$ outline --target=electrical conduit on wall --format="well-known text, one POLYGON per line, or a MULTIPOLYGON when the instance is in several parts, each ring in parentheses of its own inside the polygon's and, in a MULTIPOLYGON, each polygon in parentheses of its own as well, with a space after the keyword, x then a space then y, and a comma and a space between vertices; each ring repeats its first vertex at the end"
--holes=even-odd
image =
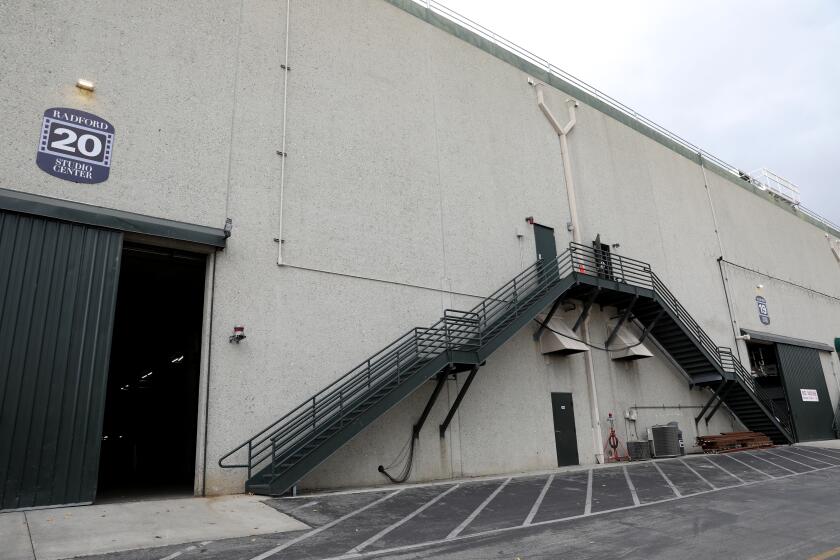
POLYGON ((724 263, 726 258, 723 243, 720 235, 719 226, 709 183, 705 168, 703 154, 698 152, 699 161, 710 209, 716 238, 720 253, 718 263, 731 325, 732 327, 736 353, 742 362, 740 345, 745 344, 739 337, 739 331, 729 288, 729 280, 724 263))
POLYGON ((279 195, 278 224, 276 241, 278 244, 278 251, 277 264, 280 266, 284 265, 283 252, 283 218, 285 181, 286 141, 287 109, 288 76, 289 74, 289 42, 290 20, 290 8, 291 0, 286 1, 285 43, 284 62, 281 69, 283 73, 283 91, 282 114, 281 139, 281 148, 279 153, 281 160, 279 195))
MULTIPOLYGON (((572 238, 575 243, 582 243, 581 237, 574 184, 569 153, 567 136, 576 123, 576 115, 575 108, 579 105, 575 99, 567 99, 569 119, 565 126, 561 126, 546 104, 541 84, 535 84, 538 106, 557 134, 560 140, 560 148, 570 215, 572 238)), ((598 401, 593 362, 591 352, 584 352, 584 361, 590 404, 591 427, 595 461, 602 464, 604 460, 603 450, 604 446, 601 430, 598 401)), ((589 318, 586 318, 581 326, 581 339, 588 346, 590 342, 589 327, 589 318)))

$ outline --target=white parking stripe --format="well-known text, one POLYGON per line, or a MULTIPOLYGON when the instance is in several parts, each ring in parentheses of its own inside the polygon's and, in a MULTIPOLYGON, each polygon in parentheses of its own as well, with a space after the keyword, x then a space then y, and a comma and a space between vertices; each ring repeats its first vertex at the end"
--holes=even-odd
POLYGON ((640 505, 640 501, 635 487, 628 472, 627 466, 622 466, 622 467, 627 484, 632 496, 633 501, 636 506, 640 505))
POLYGON ((705 456, 705 460, 725 473, 734 478, 742 484, 746 482, 741 478, 730 471, 709 458, 705 456))
MULTIPOLYGON (((801 447, 792 447, 790 448, 793 452, 795 450, 800 452, 805 456, 810 456, 811 454, 815 454, 823 457, 835 459, 840 459, 840 457, 835 456, 822 453, 815 451, 811 448, 806 450, 805 448, 801 447)), ((837 466, 837 463, 826 463, 833 465, 837 466)))
POLYGON ((312 502, 308 502, 291 509, 291 510, 288 511, 291 512, 297 511, 301 509, 313 506, 318 504, 320 502, 314 501, 312 502))
POLYGON ((743 453, 750 456, 778 467, 787 471, 791 473, 797 473, 793 470, 778 464, 767 459, 746 451, 743 451, 743 453))
POLYGON ((252 558, 251 560, 263 560, 270 557, 279 552, 291 546, 331 528, 339 523, 381 503, 400 493, 403 489, 399 489, 363 507, 353 511, 333 521, 288 541, 261 554, 252 558))
POLYGON ((761 474, 770 478, 777 478, 768 473, 759 469, 756 467, 738 459, 730 454, 725 455, 731 459, 761 474))
POLYGON ((478 515, 501 491, 512 479, 512 477, 507 479, 492 493, 460 524, 448 534, 445 540, 449 540, 458 536, 478 515))
POLYGON ((787 456, 781 453, 774 449, 767 449, 766 452, 773 455, 798 464, 808 468, 809 469, 813 469, 817 468, 802 462, 798 461, 787 456))
POLYGON ((460 484, 456 484, 438 495, 398 521, 387 527, 357 546, 348 551, 347 554, 353 554, 359 552, 371 544, 377 541, 395 529, 407 522, 430 507, 460 486, 460 484))
POLYGON ((836 458, 840 458, 840 449, 836 449, 810 446, 805 445, 801 445, 796 448, 801 448, 813 450, 818 450, 836 458))
MULTIPOLYGON (((196 549, 196 546, 192 545, 191 545, 182 550, 178 551, 167 556, 162 558, 161 560, 171 560, 181 555, 185 552, 188 552, 196 549)), ((207 542, 211 542, 213 541, 209 541, 207 542)))
MULTIPOLYGON (((768 476, 766 478, 716 490, 706 490, 686 496, 672 497, 640 504, 625 506, 593 513, 585 513, 562 518, 541 521, 531 523, 526 527, 537 527, 575 520, 591 516, 599 516, 631 509, 648 507, 679 500, 688 499, 707 494, 760 484, 780 479, 792 478, 820 471, 840 468, 840 464, 831 466, 777 477, 768 476)), ((506 533, 523 529, 527 526, 523 524, 484 531, 459 536, 453 539, 447 540, 442 539, 417 543, 352 555, 344 555, 327 559, 328 560, 345 560, 374 557, 382 557, 386 554, 394 554, 442 544, 506 533)), ((729 457, 762 474, 767 474, 737 459, 729 457)))
POLYGON ((592 492, 593 480, 593 469, 589 469, 588 474, 587 486, 585 507, 584 511, 584 515, 589 515, 591 512, 592 492))
POLYGON ((668 477, 657 463, 655 460, 653 464, 656 469, 663 478, 674 493, 676 497, 682 497, 681 493, 668 477))
POLYGON ((555 476, 554 473, 547 478, 546 482, 541 491, 537 499, 534 503, 528 515, 523 523, 523 526, 531 524, 541 505, 555 476))
POLYGON ((708 480, 692 467, 683 459, 679 459, 679 461, 701 480, 708 485, 711 489, 717 489, 717 487, 708 480))

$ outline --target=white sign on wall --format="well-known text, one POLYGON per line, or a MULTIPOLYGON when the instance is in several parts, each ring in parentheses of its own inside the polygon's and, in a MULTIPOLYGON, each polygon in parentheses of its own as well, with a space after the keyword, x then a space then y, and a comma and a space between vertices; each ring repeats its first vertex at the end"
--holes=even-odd
POLYGON ((811 389, 800 389, 801 394, 803 402, 819 402, 819 398, 818 395, 817 390, 811 389))

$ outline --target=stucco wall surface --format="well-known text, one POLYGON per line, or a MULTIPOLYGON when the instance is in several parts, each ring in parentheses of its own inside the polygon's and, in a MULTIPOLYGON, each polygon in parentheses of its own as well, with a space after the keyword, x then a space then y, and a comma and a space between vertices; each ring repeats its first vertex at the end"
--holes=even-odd
MULTIPOLYGON (((234 233, 217 259, 213 276, 207 436, 206 492, 214 494, 242 491, 245 472, 219 469, 218 457, 331 382, 412 327, 432 324, 447 308, 467 309, 535 260, 534 234, 525 217, 554 228, 559 252, 570 242, 567 194, 558 138, 537 106, 535 89, 523 70, 383 0, 291 1, 287 23, 285 2, 266 0, 195 2, 0 3, 0 17, 13 23, 0 38, 0 107, 9 117, 0 174, 1 187, 217 227, 232 218, 234 233), (64 182, 44 174, 34 164, 41 114, 52 106, 70 106, 98 114, 115 125, 116 137, 110 180, 94 186, 64 182), (246 324, 248 340, 233 346, 227 339, 233 324, 246 324), (97 92, 85 95, 73 86, 77 78, 93 79, 97 92), (276 264, 282 238, 283 266, 276 264)), ((614 253, 647 261, 718 345, 734 346, 738 327, 761 329, 754 309, 755 285, 763 284, 773 320, 769 332, 829 343, 839 335, 840 266, 831 254, 822 231, 584 101, 568 140, 584 240, 617 244, 614 253), (717 261, 721 257, 757 273, 717 261)), ((528 327, 502 346, 480 371, 444 439, 436 431, 465 376, 449 381, 420 438, 412 479, 421 480, 551 468, 556 465, 550 392, 573 393, 580 461, 595 461, 584 358, 541 356, 528 327)), ((696 435, 738 429, 737 423, 722 409, 708 426, 692 422, 709 393, 694 390, 655 348, 653 357, 626 366, 593 349, 601 422, 613 411, 621 439, 639 436, 652 424, 678 420, 690 445, 696 435), (638 406, 636 423, 624 422, 624 411, 638 406)), ((376 467, 398 456, 432 388, 430 382, 373 424, 301 482, 309 488, 383 483, 376 467)), ((590 320, 593 343, 603 345, 614 309, 595 309, 590 320)), ((547 105, 565 123, 567 92, 545 87, 547 105)), ((829 389, 836 398, 837 358, 824 357, 829 389)))

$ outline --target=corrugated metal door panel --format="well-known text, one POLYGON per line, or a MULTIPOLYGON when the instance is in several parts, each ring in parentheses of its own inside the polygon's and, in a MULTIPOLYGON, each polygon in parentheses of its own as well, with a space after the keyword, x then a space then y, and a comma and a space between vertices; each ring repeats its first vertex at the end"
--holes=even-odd
POLYGON ((797 441, 814 441, 834 438, 832 425, 834 417, 818 349, 784 344, 777 344, 779 365, 793 420, 797 441), (817 390, 818 402, 804 401, 800 389, 817 390))
POLYGON ((6 509, 91 501, 95 498, 102 418, 122 241, 122 233, 12 213, 0 213, 0 391, 0 509, 6 509))

